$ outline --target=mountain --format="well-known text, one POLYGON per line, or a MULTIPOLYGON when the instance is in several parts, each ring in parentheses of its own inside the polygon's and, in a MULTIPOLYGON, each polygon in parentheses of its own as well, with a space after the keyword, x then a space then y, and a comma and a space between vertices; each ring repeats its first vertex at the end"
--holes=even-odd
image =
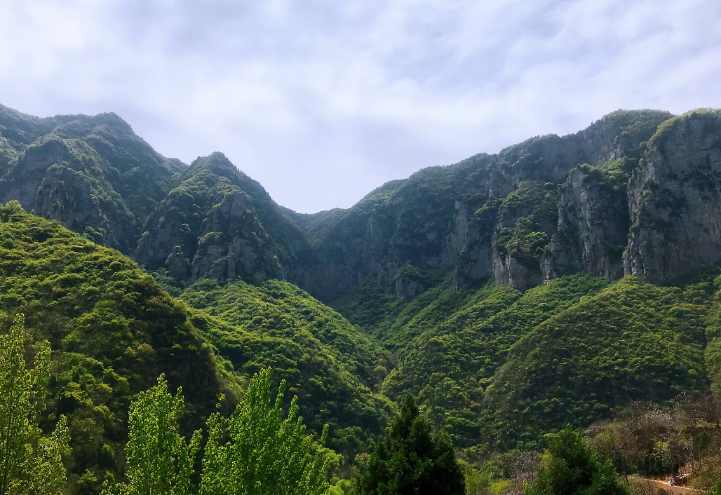
POLYGON ((194 308, 202 310, 210 317, 194 321, 208 337, 220 357, 227 359, 238 374, 248 376, 264 367, 272 367, 277 376, 287 380, 290 392, 300 398, 301 413, 315 430, 320 432, 326 423, 331 427, 331 446, 349 456, 362 450, 367 444, 369 438, 380 433, 392 408, 390 401, 377 391, 390 366, 389 357, 380 345, 339 314, 294 285, 281 281, 268 281, 256 286, 241 281, 223 285, 210 280, 201 280, 183 291, 179 298, 194 308))
POLYGON ((142 231, 148 212, 152 211, 165 196, 174 175, 186 167, 179 162, 162 157, 132 131, 131 127, 116 115, 111 113, 94 116, 62 116, 40 119, 0 106, 0 201, 17 200, 27 209, 43 216, 54 219, 98 242, 117 248, 126 253, 132 252, 142 231))
POLYGON ((49 400, 44 416, 48 421, 63 414, 68 416, 72 441, 71 482, 81 491, 96 493, 105 476, 121 471, 128 407, 132 395, 151 385, 160 373, 165 373, 171 386, 183 386, 190 412, 188 422, 195 425, 212 410, 219 392, 232 396, 238 387, 228 370, 218 364, 214 354, 182 305, 175 301, 132 261, 113 250, 93 243, 51 221, 26 213, 16 201, 0 207, 0 325, 6 329, 15 313, 26 314, 26 324, 34 339, 49 339, 53 350, 53 375, 49 400))
MULTIPOLYGON (((59 221, 80 236, 10 205, 5 210, 0 307, 7 315, 23 309, 36 333, 50 338, 60 355, 83 354, 103 366, 57 385, 58 404, 72 383, 103 378, 109 367, 130 385, 105 395, 117 431, 128 396, 163 370, 187 389, 195 411, 206 411, 221 390, 240 395, 250 373, 271 365, 301 399, 302 413, 315 431, 330 422, 332 445, 350 458, 366 449, 404 393, 415 394, 437 424, 443 424, 469 460, 499 450, 537 447, 543 433, 570 424, 582 427, 613 415, 637 400, 661 404, 680 396, 717 391, 721 378, 721 276, 721 110, 698 110, 677 116, 654 110, 615 111, 573 135, 536 137, 493 154, 478 154, 454 165, 431 167, 379 187, 351 208, 302 215, 276 204, 262 186, 240 171, 221 152, 198 158, 189 167, 158 155, 115 115, 33 118, 2 107, 0 111, 0 200, 17 199, 28 211, 59 221), (205 385, 200 388, 186 369, 197 361, 205 385), (175 368, 174 341, 189 354, 175 368), (137 264, 86 239, 118 249, 137 260, 137 264), (99 263, 82 262, 80 279, 70 275, 84 257, 99 263), (173 314, 150 323, 162 309, 173 314), (139 282, 123 290, 127 275, 139 282)), ((87 469, 100 479, 118 463, 89 458, 78 461, 77 476, 87 469)), ((96 435, 113 450, 121 438, 104 430, 96 435)))
POLYGON ((310 255, 310 247, 300 229, 286 217, 285 213, 259 184, 241 172, 220 153, 215 153, 207 157, 199 158, 177 178, 176 184, 150 215, 135 252, 136 259, 152 270, 165 270, 175 281, 182 282, 207 277, 222 280, 240 279, 257 282, 273 278, 282 279, 298 279, 298 268, 310 255))
POLYGON ((393 405, 377 390, 390 365, 387 353, 361 330, 305 292, 287 282, 269 281, 260 286, 237 282, 227 287, 208 280, 198 281, 175 300, 131 260, 112 249, 103 247, 51 221, 25 212, 16 201, 0 206, 0 328, 7 328, 16 313, 24 313, 32 339, 48 339, 55 353, 50 398, 42 420, 49 425, 61 414, 69 416, 72 442, 71 483, 78 493, 96 493, 104 478, 117 475, 122 468, 128 406, 133 395, 154 383, 155 377, 164 372, 172 387, 182 386, 187 400, 186 427, 196 426, 213 410, 221 393, 227 397, 226 408, 231 407, 254 371, 272 365, 276 380, 287 379, 290 392, 300 396, 303 415, 318 433, 328 423, 334 430, 330 445, 350 457, 367 445, 370 437, 379 434, 393 405))

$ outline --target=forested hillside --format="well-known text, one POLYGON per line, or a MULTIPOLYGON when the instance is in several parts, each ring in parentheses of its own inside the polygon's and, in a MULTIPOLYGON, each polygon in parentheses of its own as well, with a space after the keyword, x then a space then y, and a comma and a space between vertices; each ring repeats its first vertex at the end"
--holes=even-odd
MULTIPOLYGON (((196 426, 207 425, 201 436, 233 425, 210 413, 227 414, 246 400, 250 377, 262 371, 266 388, 286 382, 310 431, 318 436, 329 425, 328 445, 343 456, 334 472, 337 477, 357 476, 370 487, 386 474, 376 460, 409 447, 394 429, 417 423, 427 441, 436 443, 439 466, 452 443, 463 459, 467 482, 498 456, 541 450, 550 441, 543 435, 570 426, 582 429, 638 410, 638 402, 664 409, 677 401, 718 394, 721 375, 721 111, 700 110, 677 116, 652 110, 614 112, 574 135, 536 137, 492 155, 482 153, 454 165, 431 167, 379 187, 350 209, 300 215, 276 204, 260 185, 217 152, 188 165, 160 156, 115 114, 34 118, 0 106, 0 200, 9 202, 0 207, 0 332, 6 332, 17 314, 24 314, 31 345, 47 339, 53 351, 49 397, 39 418, 45 434, 66 415, 72 452, 67 461, 70 493, 98 493, 104 480, 120 480, 127 473, 126 444, 130 400, 156 384, 156 394, 182 386, 185 402, 178 434, 187 437, 196 426), (404 399, 413 395, 421 410, 404 399)), ((574 432, 551 438, 577 443, 574 432)), ((489 480, 511 475, 485 472, 489 480)))

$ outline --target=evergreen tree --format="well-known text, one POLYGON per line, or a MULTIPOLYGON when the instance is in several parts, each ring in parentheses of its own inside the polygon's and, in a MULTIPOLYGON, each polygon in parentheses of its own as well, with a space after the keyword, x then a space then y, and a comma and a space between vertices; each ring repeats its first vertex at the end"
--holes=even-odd
POLYGON ((434 434, 427 419, 421 415, 413 399, 409 396, 403 403, 400 416, 395 419, 365 464, 361 467, 357 482, 358 491, 362 495, 464 495, 464 479, 449 439, 443 434, 434 434))
POLYGON ((69 434, 66 418, 61 418, 51 436, 43 436, 37 424, 37 416, 42 407, 47 389, 51 352, 48 342, 40 342, 34 355, 32 368, 28 367, 25 359, 26 333, 24 325, 24 315, 17 315, 8 333, 0 334, 0 494, 44 494, 53 495, 62 493, 66 483, 66 473, 62 457, 69 452, 69 434))
POLYGON ((214 413, 208 420, 208 440, 204 452, 201 495, 324 495, 329 488, 328 472, 336 457, 331 451, 321 447, 328 433, 325 428, 320 445, 307 432, 302 419, 298 414, 297 398, 293 398, 288 413, 284 415, 285 382, 281 383, 274 398, 270 369, 264 369, 252 378, 246 396, 229 418, 214 413))
POLYGON ((114 493, 126 495, 187 495, 192 493, 193 470, 196 457, 200 447, 201 437, 200 432, 196 431, 189 442, 179 432, 179 424, 184 412, 184 400, 181 386, 174 396, 169 393, 166 378, 162 374, 154 387, 142 392, 132 401, 129 412, 129 435, 126 447, 127 467, 127 482, 108 488, 105 493, 114 493))
POLYGON ((546 435, 547 449, 543 454, 540 470, 536 479, 525 491, 526 495, 624 495, 628 492, 620 483, 616 472, 610 460, 602 460, 587 444, 581 434, 567 427, 558 433, 546 435))

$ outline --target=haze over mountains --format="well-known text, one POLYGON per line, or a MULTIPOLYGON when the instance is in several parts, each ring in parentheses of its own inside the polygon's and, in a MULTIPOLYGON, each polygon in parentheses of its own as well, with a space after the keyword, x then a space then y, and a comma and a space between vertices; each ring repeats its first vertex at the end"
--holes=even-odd
POLYGON ((537 443, 541 434, 569 423, 585 427, 635 400, 662 402, 715 387, 721 377, 718 273, 721 269, 721 110, 697 110, 678 116, 651 110, 613 112, 571 136, 537 136, 493 155, 479 154, 451 166, 426 168, 410 177, 380 186, 352 208, 301 215, 276 204, 263 188, 217 152, 188 164, 160 156, 115 114, 37 118, 0 106, 0 202, 19 201, 1 209, 0 317, 25 310, 33 331, 52 340, 60 369, 50 414, 70 413, 77 433, 93 424, 92 433, 73 441, 93 443, 74 458, 77 484, 87 471, 99 480, 119 467, 120 427, 128 396, 152 382, 161 370, 187 389, 194 411, 209 411, 217 393, 238 394, 247 376, 262 366, 273 366, 303 397, 304 414, 315 429, 329 421, 337 431, 335 447, 349 455, 363 450, 369 438, 380 431, 394 400, 411 391, 450 432, 456 445, 471 451, 501 449, 537 443))

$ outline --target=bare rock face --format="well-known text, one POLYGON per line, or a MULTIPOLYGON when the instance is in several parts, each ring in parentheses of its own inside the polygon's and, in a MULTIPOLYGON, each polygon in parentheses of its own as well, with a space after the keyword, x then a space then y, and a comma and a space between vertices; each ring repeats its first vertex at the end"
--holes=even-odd
POLYGON ((721 261, 721 112, 700 110, 688 113, 665 122, 650 140, 639 167, 630 179, 628 197, 631 223, 629 242, 624 255, 625 272, 657 282, 664 282, 687 276, 721 261))
POLYGON ((253 282, 274 278, 295 280, 300 262, 309 256, 309 246, 297 227, 289 220, 259 184, 242 173, 220 153, 197 159, 183 174, 176 185, 149 218, 135 253, 136 259, 152 270, 164 269, 177 281, 182 282, 204 278, 223 280, 241 279, 253 282))
POLYGON ((525 290, 543 282, 543 259, 552 235, 555 231, 557 223, 558 186, 552 183, 525 182, 500 202, 492 248, 493 269, 496 282, 510 285, 520 290, 525 290))
POLYGON ((0 106, 0 201, 18 200, 24 208, 37 214, 54 219, 98 242, 117 248, 126 253, 133 251, 145 219, 167 192, 168 185, 173 175, 184 167, 180 162, 166 159, 157 153, 133 132, 129 125, 113 114, 102 114, 95 116, 62 116, 40 119, 0 106))
POLYGON ((573 273, 583 272, 613 280, 619 278, 623 275, 622 253, 626 243, 629 219, 626 199, 625 176, 620 170, 614 169, 621 166, 621 160, 614 160, 601 167, 581 166, 570 172, 568 178, 562 187, 558 207, 558 226, 552 240, 544 271, 546 279, 573 273))

